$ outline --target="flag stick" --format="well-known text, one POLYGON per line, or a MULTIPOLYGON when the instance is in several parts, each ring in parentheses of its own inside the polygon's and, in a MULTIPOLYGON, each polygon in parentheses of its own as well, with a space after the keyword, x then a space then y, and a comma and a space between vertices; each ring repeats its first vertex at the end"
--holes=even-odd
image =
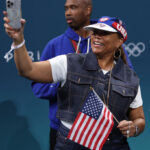
MULTIPOLYGON (((107 106, 103 103, 111 113, 112 113, 113 117, 118 124, 119 124, 119 121, 117 119, 110 110, 107 106)), ((101 99, 92 87, 90 87, 98 98, 101 99)), ((103 102, 103 101, 102 100, 102 102, 103 102)))

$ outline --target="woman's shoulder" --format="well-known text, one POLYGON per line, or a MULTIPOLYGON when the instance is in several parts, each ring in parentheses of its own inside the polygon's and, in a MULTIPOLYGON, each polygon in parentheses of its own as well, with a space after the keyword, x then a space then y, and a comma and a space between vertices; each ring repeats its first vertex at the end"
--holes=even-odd
POLYGON ((67 54, 67 59, 68 59, 72 61, 77 61, 81 60, 85 58, 87 54, 79 53, 80 54, 74 53, 69 53, 71 54, 67 54))
POLYGON ((139 78, 134 69, 129 67, 129 65, 124 63, 121 59, 117 61, 115 66, 114 73, 116 76, 121 77, 119 78, 125 81, 130 82, 130 81, 133 82, 131 81, 139 82, 139 78))

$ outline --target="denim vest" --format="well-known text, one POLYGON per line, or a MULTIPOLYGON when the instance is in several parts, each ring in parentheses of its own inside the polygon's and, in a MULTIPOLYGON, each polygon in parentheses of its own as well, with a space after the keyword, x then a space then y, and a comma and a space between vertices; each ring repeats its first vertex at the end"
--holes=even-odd
MULTIPOLYGON (((87 96, 91 86, 93 87, 96 93, 101 97, 102 101, 104 96, 106 101, 107 101, 108 84, 110 73, 104 75, 99 66, 96 56, 93 52, 86 54, 71 54, 67 55, 67 81, 63 87, 59 88, 58 93, 58 111, 57 115, 59 119, 73 123, 87 96)), ((120 121, 126 119, 127 121, 127 113, 130 105, 136 96, 139 84, 139 80, 134 71, 129 68, 120 58, 116 63, 112 71, 111 78, 110 90, 110 94, 108 102, 108 106, 110 110, 116 118, 120 121)), ((117 136, 117 138, 124 138, 121 133, 117 128, 116 129, 117 124, 114 120, 114 126, 110 136, 117 136)))

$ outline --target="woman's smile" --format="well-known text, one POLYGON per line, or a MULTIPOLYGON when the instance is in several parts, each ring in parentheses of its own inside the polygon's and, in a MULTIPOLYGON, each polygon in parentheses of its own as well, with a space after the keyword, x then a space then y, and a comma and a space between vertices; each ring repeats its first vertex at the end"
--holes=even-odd
POLYGON ((99 47, 104 46, 104 44, 98 41, 94 41, 93 43, 94 47, 99 47))

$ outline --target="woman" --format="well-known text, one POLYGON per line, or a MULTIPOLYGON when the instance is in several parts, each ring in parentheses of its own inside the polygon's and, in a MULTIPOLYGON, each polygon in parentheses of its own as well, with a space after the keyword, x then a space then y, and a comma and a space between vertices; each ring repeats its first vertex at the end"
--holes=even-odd
MULTIPOLYGON (((4 23, 5 29, 8 34, 13 40, 12 48, 15 49, 15 61, 19 74, 29 79, 39 82, 62 82, 58 92, 58 117, 61 121, 61 125, 57 135, 57 143, 55 149, 58 150, 62 149, 66 150, 85 149, 101 149, 102 147, 96 147, 89 146, 89 143, 82 146, 68 139, 69 134, 72 129, 74 122, 88 95, 92 89, 103 101, 112 113, 114 117, 114 123, 113 128, 105 140, 105 144, 102 144, 103 150, 108 150, 112 149, 117 150, 128 150, 129 148, 127 141, 127 137, 137 136, 144 130, 145 124, 144 114, 142 104, 142 100, 140 91, 139 80, 134 71, 130 69, 123 59, 121 51, 121 46, 127 39, 127 33, 122 21, 116 18, 107 17, 103 17, 99 19, 98 23, 85 27, 90 33, 92 30, 91 37, 91 42, 92 52, 87 54, 79 54, 81 55, 72 54, 59 56, 50 60, 41 62, 32 62, 26 50, 23 32, 25 20, 22 20, 22 28, 16 31, 8 25, 9 21, 8 17, 4 17, 5 25, 4 23)), ((92 106, 88 106, 90 111, 92 106)))

